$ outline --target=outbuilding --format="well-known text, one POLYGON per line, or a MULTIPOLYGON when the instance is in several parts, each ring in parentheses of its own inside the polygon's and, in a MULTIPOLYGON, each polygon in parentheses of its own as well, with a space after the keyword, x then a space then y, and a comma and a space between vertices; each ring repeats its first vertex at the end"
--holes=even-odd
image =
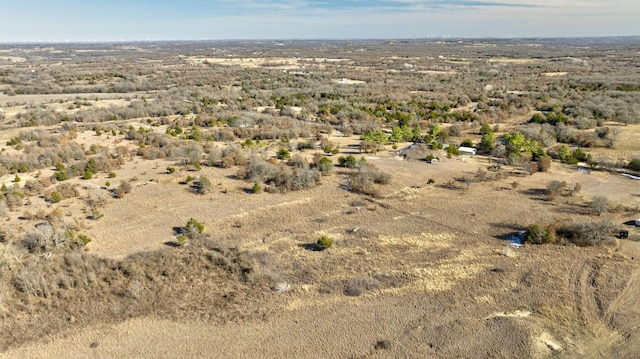
POLYGON ((477 155, 477 151, 475 148, 463 146, 460 146, 458 149, 461 155, 469 156, 473 156, 477 155))

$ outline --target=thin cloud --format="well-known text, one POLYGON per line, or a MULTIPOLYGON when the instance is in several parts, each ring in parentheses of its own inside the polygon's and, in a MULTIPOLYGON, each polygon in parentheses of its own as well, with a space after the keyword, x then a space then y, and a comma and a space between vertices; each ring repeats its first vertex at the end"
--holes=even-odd
POLYGON ((534 8, 541 7, 541 5, 529 3, 464 0, 374 0, 370 1, 352 0, 332 1, 334 0, 282 1, 252 0, 240 2, 223 0, 214 2, 219 6, 212 7, 217 13, 234 14, 238 15, 242 14, 260 12, 285 12, 308 13, 321 11, 326 12, 345 10, 354 10, 371 12, 382 11, 402 12, 407 11, 417 11, 433 9, 462 8, 484 8, 488 7, 501 8, 534 8))

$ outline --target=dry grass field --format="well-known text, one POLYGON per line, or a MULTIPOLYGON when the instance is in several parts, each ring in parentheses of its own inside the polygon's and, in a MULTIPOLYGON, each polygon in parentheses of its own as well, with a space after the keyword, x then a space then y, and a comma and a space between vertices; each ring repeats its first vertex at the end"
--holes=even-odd
MULTIPOLYGON (((430 102, 431 115, 407 120, 434 141, 397 141, 363 152, 363 138, 378 127, 392 134, 394 122, 374 117, 380 107, 354 105, 345 116, 345 101, 363 101, 362 92, 397 113, 444 89, 447 82, 484 76, 488 66, 502 66, 525 79, 537 70, 536 81, 563 81, 581 67, 533 57, 526 49, 516 58, 508 45, 502 54, 479 45, 465 48, 430 43, 428 56, 399 45, 373 43, 359 53, 352 44, 341 44, 344 57, 319 48, 303 62, 295 49, 252 57, 241 47, 219 56, 178 46, 148 57, 170 71, 181 70, 163 90, 148 88, 131 91, 119 81, 133 81, 123 68, 115 67, 106 79, 94 79, 122 92, 77 94, 21 94, 0 97, 4 113, 0 134, 2 169, 0 185, 4 185, 0 221, 0 308, 4 330, 0 338, 1 358, 414 358, 632 358, 640 355, 640 228, 624 224, 640 216, 640 182, 600 163, 569 164, 558 153, 559 142, 544 147, 555 158, 544 171, 530 171, 496 151, 475 156, 450 155, 437 145, 435 123, 451 135, 442 141, 454 147, 467 138, 480 148, 480 122, 493 125, 498 148, 511 132, 529 126, 532 115, 541 111, 531 106, 515 109, 512 96, 520 99, 535 86, 508 87, 455 106, 440 120, 440 105, 430 102), (258 165, 302 181, 294 168, 315 169, 317 157, 329 159, 331 172, 320 173, 314 186, 275 188, 278 179, 263 180, 245 173, 258 165), (578 246, 561 231, 574 223, 604 223, 612 224, 599 245, 578 246), (557 243, 514 245, 506 239, 535 223, 558 229, 557 243), (59 249, 57 244, 32 243, 45 223, 64 244, 85 234, 92 241, 59 249), (184 85, 199 68, 237 76, 225 83, 184 85), (391 175, 368 191, 355 191, 357 175, 371 169, 391 175), (323 95, 290 94, 269 82, 277 78, 293 88, 315 81, 323 85, 323 95), (65 179, 53 180, 73 165, 89 172, 88 157, 104 168, 83 178, 82 170, 65 179), (137 116, 143 106, 174 106, 175 113, 137 116), (318 73, 305 78, 280 67, 301 64, 318 73), (389 76, 372 91, 377 80, 358 69, 370 66, 389 76), (57 122, 35 110, 33 106, 72 117, 57 122), (225 163, 235 147, 248 158, 244 163, 225 163), (192 218, 204 224, 204 233, 191 233, 185 224, 192 218), (566 192, 551 197, 549 183, 562 182, 566 192), (359 162, 355 169, 339 163, 350 154, 359 162), (326 235, 334 244, 320 251, 317 240, 326 235), (413 86, 416 73, 430 77, 425 84, 413 86), (599 213, 593 202, 605 197, 608 205, 599 213), (56 162, 46 165, 46 152, 56 152, 56 162), (53 202, 52 191, 73 193, 53 202), (90 99, 92 106, 74 105, 78 97, 90 99), (295 156, 289 161, 279 157, 285 147, 295 156), (440 158, 435 164, 424 161, 428 153, 440 158), (614 237, 622 229, 630 231, 627 239, 614 237), (503 94, 512 101, 498 111, 503 94), (197 102, 203 106, 183 110, 180 106, 197 102), (205 176, 211 185, 197 194, 205 176), (390 55, 397 45, 407 56, 390 55), (320 100, 304 103, 305 95, 320 100), (448 77, 430 76, 443 70, 448 77)), ((625 126, 609 125, 616 132, 613 146, 584 147, 595 159, 613 158, 625 167, 640 151, 634 137, 640 125, 631 122, 625 126)), ((157 74, 140 65, 137 87, 157 74)), ((112 55, 135 59, 136 55, 115 46, 112 55)), ((526 132, 527 136, 549 130, 541 126, 526 132)), ((18 50, 6 56, 23 56, 18 50)))

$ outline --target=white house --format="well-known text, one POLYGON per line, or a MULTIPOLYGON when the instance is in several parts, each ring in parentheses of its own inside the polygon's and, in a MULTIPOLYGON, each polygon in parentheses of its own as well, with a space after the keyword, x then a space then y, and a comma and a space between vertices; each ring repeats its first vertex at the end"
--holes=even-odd
POLYGON ((458 149, 461 155, 472 156, 478 155, 477 154, 477 152, 475 148, 460 146, 458 149))

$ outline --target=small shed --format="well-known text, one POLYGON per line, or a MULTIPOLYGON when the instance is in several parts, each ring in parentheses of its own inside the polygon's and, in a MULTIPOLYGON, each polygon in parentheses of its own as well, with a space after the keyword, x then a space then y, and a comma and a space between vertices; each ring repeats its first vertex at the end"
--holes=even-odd
POLYGON ((463 146, 460 146, 458 149, 461 155, 472 156, 473 156, 477 155, 477 151, 475 148, 463 146))

